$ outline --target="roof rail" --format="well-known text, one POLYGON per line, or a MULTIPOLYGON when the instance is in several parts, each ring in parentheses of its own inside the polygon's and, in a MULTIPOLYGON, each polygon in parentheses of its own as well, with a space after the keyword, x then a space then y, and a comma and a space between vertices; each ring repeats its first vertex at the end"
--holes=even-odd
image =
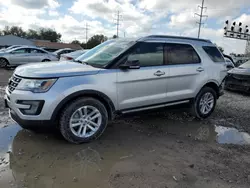
POLYGON ((199 41, 213 43, 209 40, 205 39, 201 39, 189 37, 176 36, 164 35, 150 35, 142 38, 145 38, 143 39, 148 38, 168 38, 181 39, 194 40, 199 41))

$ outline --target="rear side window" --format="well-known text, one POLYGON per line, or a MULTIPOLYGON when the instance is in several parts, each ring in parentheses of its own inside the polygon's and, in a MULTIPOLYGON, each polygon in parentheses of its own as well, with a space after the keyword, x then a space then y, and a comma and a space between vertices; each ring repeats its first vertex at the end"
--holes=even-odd
POLYGON ((206 52, 213 62, 223 62, 225 61, 219 50, 215 47, 211 46, 203 46, 204 51, 206 52))
POLYGON ((165 53, 164 59, 165 57, 165 62, 167 62, 167 64, 196 64, 201 62, 201 61, 198 55, 192 46, 187 44, 181 44, 167 43, 164 49, 164 55, 165 53))

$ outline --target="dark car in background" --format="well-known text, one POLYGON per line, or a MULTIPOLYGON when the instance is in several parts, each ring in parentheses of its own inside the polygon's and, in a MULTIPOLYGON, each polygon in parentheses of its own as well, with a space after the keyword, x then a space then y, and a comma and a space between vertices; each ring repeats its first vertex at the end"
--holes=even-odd
POLYGON ((76 50, 69 48, 63 48, 65 49, 60 49, 52 53, 57 56, 58 59, 60 59, 60 56, 63 54, 70 53, 76 51, 76 50))
POLYGON ((240 91, 245 92, 250 94, 250 60, 245 63, 229 71, 228 70, 228 74, 225 80, 225 89, 232 90, 240 91))

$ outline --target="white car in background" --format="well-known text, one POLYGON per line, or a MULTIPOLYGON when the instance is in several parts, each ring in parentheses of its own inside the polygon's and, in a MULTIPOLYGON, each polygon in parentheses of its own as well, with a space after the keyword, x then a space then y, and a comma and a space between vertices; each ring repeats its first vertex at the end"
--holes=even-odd
POLYGON ((75 59, 88 51, 90 50, 78 50, 70 53, 64 54, 61 55, 60 60, 61 61, 71 61, 75 60, 75 59))

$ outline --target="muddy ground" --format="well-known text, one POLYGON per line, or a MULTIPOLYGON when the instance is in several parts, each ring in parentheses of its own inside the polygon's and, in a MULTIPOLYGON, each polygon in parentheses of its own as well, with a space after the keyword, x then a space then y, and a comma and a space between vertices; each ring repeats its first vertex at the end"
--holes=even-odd
MULTIPOLYGON (((101 138, 91 143, 80 145, 72 145, 63 140, 59 133, 53 131, 42 133, 36 133, 21 129, 17 124, 8 118, 8 113, 3 106, 3 98, 4 88, 0 86, 0 187, 33 188, 115 188, 126 188, 130 187, 151 188, 235 188, 250 188, 250 136, 246 133, 250 133, 250 96, 235 93, 227 92, 219 100, 215 111, 211 117, 203 121, 199 121, 190 116, 186 109, 159 110, 161 112, 146 112, 120 117, 110 124, 101 138)), ((1 78, 2 83, 6 82, 7 78, 1 78)))

